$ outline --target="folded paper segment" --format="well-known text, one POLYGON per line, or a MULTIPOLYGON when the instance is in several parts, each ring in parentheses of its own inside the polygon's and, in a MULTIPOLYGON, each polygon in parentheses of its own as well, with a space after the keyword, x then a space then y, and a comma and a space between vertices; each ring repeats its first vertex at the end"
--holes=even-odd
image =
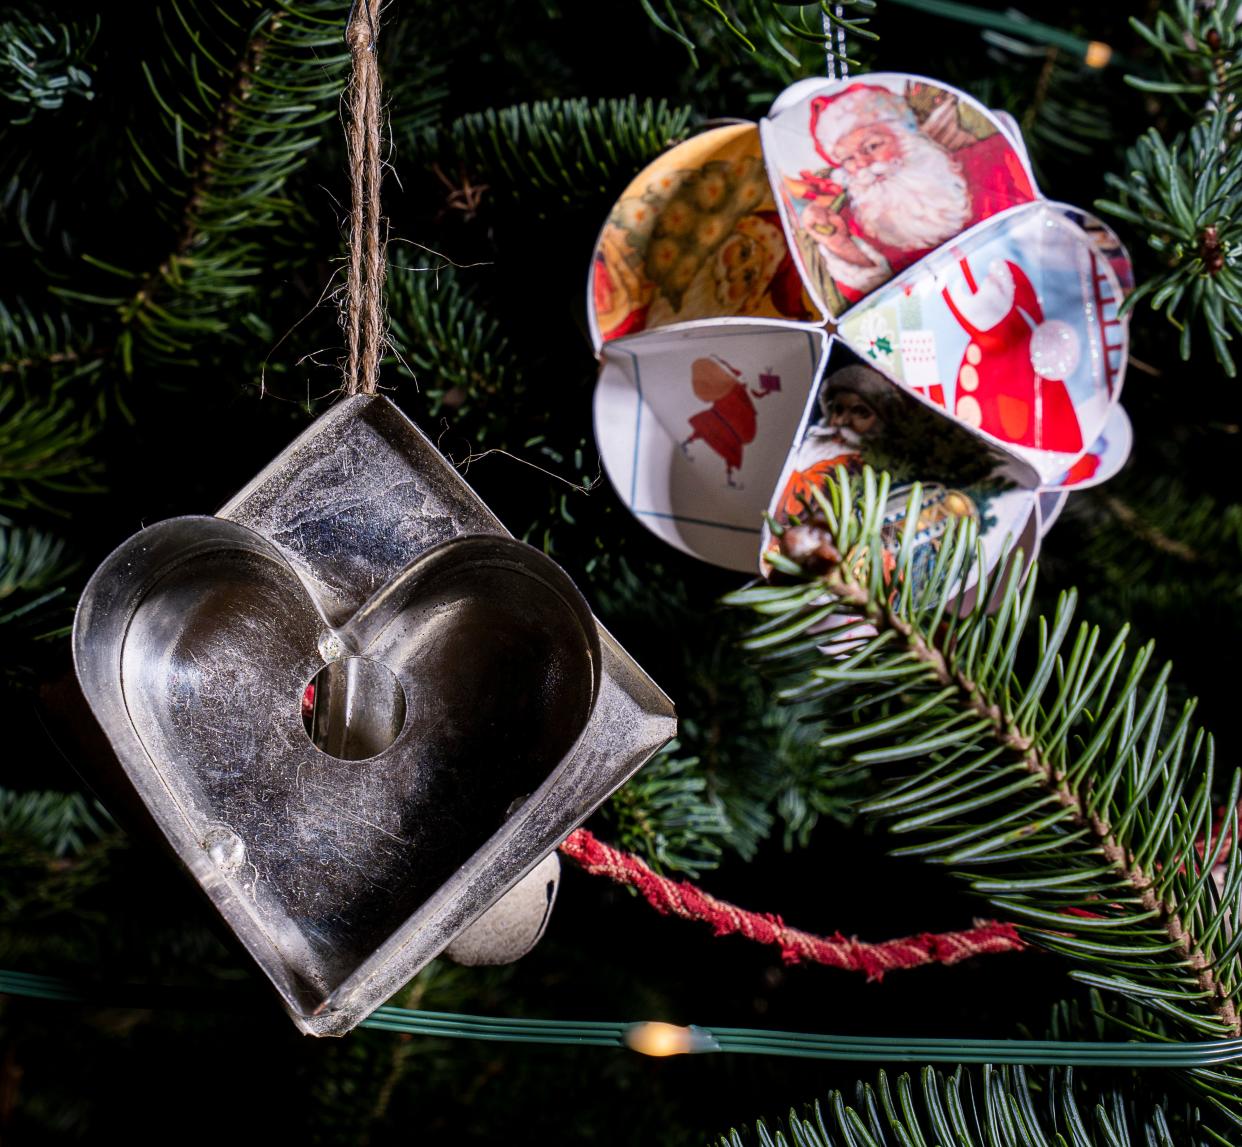
POLYGON ((1103 429, 1087 451, 1060 474, 1041 484, 1041 490, 1052 492, 1084 489, 1107 481, 1121 469, 1129 457, 1133 441, 1133 430, 1128 416, 1120 405, 1115 405, 1110 410, 1103 429))
POLYGON ((757 125, 745 123, 710 129, 669 150, 641 172, 625 190, 602 229, 595 248, 589 284, 588 312, 595 349, 609 340, 678 322, 724 317, 750 317, 805 321, 818 319, 790 255, 764 167, 757 125))
POLYGON ((1088 236, 1054 207, 1037 204, 989 223, 938 250, 849 312, 841 321, 840 336, 917 396, 952 413, 957 422, 1022 455, 1048 483, 1065 473, 1100 435, 1118 395, 1127 351, 1126 323, 1117 316, 1123 292, 1111 267, 1088 236))
POLYGON ((834 336, 923 407, 886 424, 887 448, 873 441, 864 460, 942 489, 941 507, 961 504, 948 495, 968 484, 963 474, 914 473, 919 452, 896 456, 904 422, 949 447, 964 434, 986 444, 1008 489, 985 499, 999 509, 980 516, 987 552, 999 557, 1005 538, 1026 537, 1028 561, 1045 527, 1037 491, 1103 482, 1125 463, 1132 437, 1118 402, 1128 352, 1127 323, 1117 310, 1134 281, 1128 256, 1114 232, 1088 212, 1040 196, 1016 122, 950 87, 923 77, 886 73, 845 80, 807 79, 782 92, 757 130, 745 124, 713 129, 669 151, 635 179, 608 220, 595 251, 589 310, 602 372, 596 398, 597 439, 609 476, 631 510, 655 533, 695 556, 738 570, 754 570, 761 504, 779 514, 792 476, 806 474, 797 457, 817 433, 819 384, 834 336), (753 383, 761 367, 737 346, 749 338, 769 357, 767 335, 815 326, 823 332, 797 417, 753 383), (770 221, 773 206, 784 233, 763 261, 742 203, 752 200, 754 163, 764 163, 771 185, 757 213, 770 221), (724 289, 735 252, 744 248, 755 262, 751 301, 734 307, 724 289), (750 389, 720 382, 717 396, 700 361, 718 360, 737 381, 749 374, 750 389), (706 236, 715 246, 688 254, 709 199, 719 203, 706 236), (784 285, 792 268, 801 277, 801 295, 784 285), (766 502, 751 489, 756 481, 771 482, 766 502), (670 349, 683 337, 694 345, 676 354, 670 349), (710 454, 715 468, 691 470, 710 454))
POLYGON ((1089 211, 1072 205, 1050 202, 1049 206, 1055 208, 1088 237, 1101 257, 1107 261, 1120 287, 1123 299, 1135 289, 1135 279, 1133 266, 1128 252, 1116 232, 1106 223, 1089 211))
POLYGON ((883 73, 852 80, 830 81, 802 89, 794 102, 781 100, 761 125, 763 151, 789 240, 817 306, 836 316, 936 249, 974 226, 1038 197, 1030 168, 994 115, 965 94, 921 77, 883 73))
MULTIPOLYGON (((828 365, 788 458, 768 513, 772 521, 784 525, 814 513, 813 489, 831 479, 839 467, 858 474, 865 465, 888 472, 894 484, 891 513, 886 529, 894 545, 905 525, 904 510, 913 482, 922 484, 921 508, 916 528, 917 564, 932 560, 952 518, 970 518, 977 524, 987 570, 992 568, 1010 545, 1027 533, 1036 511, 1037 475, 1025 461, 946 421, 935 410, 917 400, 869 362, 838 341, 830 350, 828 365)), ((1034 559, 1038 536, 1023 551, 1027 563, 1034 559)), ((766 555, 776 542, 765 527, 763 551, 766 555)))
POLYGON ((1047 533, 1059 517, 1064 508, 1069 496, 1069 490, 1039 491, 1039 515, 1041 536, 1047 533))
POLYGON ((629 508, 653 533, 686 552, 715 564, 750 573, 756 569, 762 520, 822 365, 824 336, 820 330, 767 327, 743 323, 707 322, 608 343, 601 357, 601 373, 595 396, 596 437, 607 474, 629 508))

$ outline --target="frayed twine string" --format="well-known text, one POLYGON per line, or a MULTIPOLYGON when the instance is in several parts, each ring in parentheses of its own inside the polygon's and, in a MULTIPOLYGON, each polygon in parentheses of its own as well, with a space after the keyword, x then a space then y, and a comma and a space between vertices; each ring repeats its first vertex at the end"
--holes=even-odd
POLYGON ((759 943, 779 945, 785 963, 810 962, 866 974, 868 980, 879 981, 889 972, 933 964, 949 965, 977 955, 1026 950, 1027 946, 1010 923, 977 920, 975 927, 963 931, 919 934, 877 943, 867 943, 839 935, 820 937, 788 927, 777 915, 747 911, 709 895, 691 883, 674 881, 655 873, 642 859, 598 840, 586 829, 577 829, 561 844, 560 852, 590 874, 599 875, 637 890, 658 913, 711 924, 716 936, 737 934, 759 943))
POLYGON ((386 264, 381 232, 381 87, 376 48, 381 0, 355 0, 345 35, 353 59, 353 73, 348 95, 347 141, 351 182, 351 206, 345 322, 348 346, 345 380, 346 395, 375 394, 384 341, 383 296, 386 264))

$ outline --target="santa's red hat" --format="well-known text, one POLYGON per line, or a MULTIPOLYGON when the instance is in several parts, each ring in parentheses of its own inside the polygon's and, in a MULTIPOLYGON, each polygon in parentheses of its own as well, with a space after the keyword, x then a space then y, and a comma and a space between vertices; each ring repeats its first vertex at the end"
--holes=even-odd
POLYGON ((813 97, 810 107, 810 131, 816 150, 831 167, 840 165, 834 157, 838 143, 844 136, 861 127, 884 123, 912 130, 917 130, 917 121, 912 110, 901 95, 875 85, 857 83, 831 95, 813 97))

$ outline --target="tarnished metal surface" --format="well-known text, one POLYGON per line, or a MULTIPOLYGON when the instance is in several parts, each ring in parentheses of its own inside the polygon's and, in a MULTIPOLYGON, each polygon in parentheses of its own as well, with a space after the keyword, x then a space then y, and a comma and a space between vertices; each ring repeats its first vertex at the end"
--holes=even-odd
POLYGON ((417 429, 384 398, 357 396, 323 416, 215 517, 171 519, 138 533, 101 564, 82 597, 74 630, 75 663, 85 695, 131 779, 179 855, 276 986, 300 1029, 316 1034, 341 1034, 360 1021, 513 886, 674 733, 670 702, 596 621, 567 576, 544 555, 513 539, 417 429))

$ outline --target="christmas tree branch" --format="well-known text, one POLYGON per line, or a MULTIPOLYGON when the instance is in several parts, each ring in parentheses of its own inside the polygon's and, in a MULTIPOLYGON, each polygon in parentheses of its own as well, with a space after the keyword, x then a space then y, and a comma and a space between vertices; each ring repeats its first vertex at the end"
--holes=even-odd
MULTIPOLYGON (((897 552, 886 549, 880 532, 890 505, 887 479, 867 471, 859 483, 843 473, 818 496, 813 520, 785 529, 774 565, 799 579, 793 585, 752 588, 731 598, 771 618, 746 643, 791 682, 781 696, 816 703, 826 728, 820 747, 875 770, 884 790, 861 808, 919 841, 896 851, 949 866, 1034 941, 1077 962, 1076 977, 1168 1019, 1190 1039, 1238 1034, 1239 946, 1232 922, 1242 904, 1242 863, 1232 854, 1219 893, 1211 874, 1237 824, 1212 837, 1215 780, 1211 738, 1191 725, 1192 704, 1166 720, 1168 668, 1143 688, 1153 654, 1150 645, 1128 656, 1123 632, 1106 646, 1097 627, 1072 627, 1075 594, 1062 594, 1053 618, 1030 621, 1035 579, 1022 583, 1020 554, 995 578, 985 576, 970 521, 949 532, 932 563, 915 545, 916 528, 904 529, 897 552), (1202 856, 1194 845, 1201 834, 1209 838, 1202 856), (1034 650, 1025 649, 1028 629, 1035 629, 1034 650)), ((1231 1068, 1194 1081, 1240 1126, 1242 1075, 1231 1068)), ((1236 809, 1242 777, 1228 777, 1226 806, 1236 809)), ((918 523, 918 487, 898 517, 918 523)))
POLYGON ((94 95, 92 73, 86 58, 99 26, 99 17, 79 23, 49 21, 39 5, 21 3, 6 6, 6 11, 0 21, 0 103, 11 105, 7 123, 14 126, 30 123, 39 111, 60 109, 68 99, 91 100, 94 95))
MULTIPOLYGON (((929 641, 888 601, 873 600, 868 588, 852 582, 837 565, 822 580, 822 585, 848 612, 872 625, 878 633, 896 636, 886 649, 904 653, 912 663, 925 666, 932 681, 947 688, 936 695, 937 703, 957 704, 963 712, 980 719, 966 728, 1004 751, 1005 756, 1017 759, 1068 815, 1063 824, 1073 833, 1090 840, 1115 871, 1127 891, 1162 928, 1188 966, 1195 970, 1199 986, 1230 1035, 1242 1034, 1235 1004, 1225 986, 1218 982, 1207 959, 1172 906, 1157 898, 1153 876, 1146 874, 1097 809, 1092 808, 1082 790, 1070 783, 1068 771, 1055 760, 1052 750, 1018 728, 1011 709, 1002 707, 995 697, 929 641)), ((1009 904, 1010 909, 1048 923, 1044 908, 1024 908, 1009 904)), ((1097 675, 1115 674, 1120 666, 1120 656, 1095 670, 1097 675)), ((1148 661, 1146 651, 1140 655, 1130 676, 1136 679, 1148 661)), ((955 722, 954 741, 965 732, 955 722)), ((857 739, 852 732, 838 741, 857 739)), ((1028 788, 1019 781, 1015 788, 1028 788)), ((1114 644, 1119 653, 1125 648, 1114 644)))
POLYGON ((1126 528, 1142 541, 1164 554, 1189 564, 1199 564, 1203 559, 1201 553, 1193 547, 1168 534, 1139 514, 1133 507, 1116 496, 1105 494, 1102 499, 1109 512, 1126 528))
MULTIPOLYGON (((786 61, 795 65, 799 62, 787 41, 810 43, 821 50, 834 42, 837 28, 855 38, 877 40, 877 34, 869 28, 869 14, 876 9, 876 0, 818 0, 812 4, 783 3, 779 0, 737 0, 729 6, 719 0, 697 0, 693 10, 705 9, 726 33, 749 53, 760 55, 764 52, 761 42, 786 61)), ((699 43, 683 19, 681 0, 640 0, 643 9, 655 26, 683 44, 694 62, 699 43)), ((852 66, 859 61, 846 59, 852 66)))
POLYGON ((132 173, 172 232, 168 252, 154 269, 136 270, 95 255, 83 256, 101 277, 98 289, 53 288, 55 294, 75 302, 107 308, 117 321, 117 348, 125 373, 132 373, 136 354, 161 361, 193 355, 205 335, 230 335, 236 325, 229 318, 259 290, 258 277, 269 261, 256 239, 263 232, 289 230, 299 212, 284 190, 319 141, 323 126, 333 120, 347 53, 342 50, 343 6, 333 0, 310 0, 267 8, 251 0, 244 6, 252 22, 239 38, 237 15, 209 3, 169 4, 158 11, 165 32, 162 54, 142 67, 164 132, 164 147, 152 148, 139 133, 131 129, 132 173), (177 91, 187 73, 195 78, 190 93, 177 91))
MULTIPOLYGON (((875 1086, 859 1080, 851 1103, 848 1094, 836 1089, 803 1116, 792 1110, 785 1123, 789 1136, 779 1130, 774 1138, 762 1122, 756 1126, 756 1140, 763 1145, 792 1143, 800 1147, 835 1147, 837 1143, 873 1147, 894 1143, 906 1147, 936 1143, 970 1147, 1135 1147, 1199 1147, 1215 1140, 1199 1126, 1196 1112, 1153 1100, 1134 1076, 1128 1088, 1090 1086, 1084 1074, 1068 1069, 1044 1072, 1017 1067, 996 1069, 988 1066, 975 1070, 960 1068, 946 1075, 928 1066, 921 1071, 918 1084, 905 1072, 893 1082, 881 1071, 875 1086)), ((735 1129, 717 1141, 718 1147, 743 1147, 747 1139, 735 1129)))
POLYGON ((1125 310, 1145 299, 1181 330, 1180 349, 1183 359, 1190 357, 1193 319, 1205 326, 1218 361, 1230 377, 1237 373, 1229 343, 1242 328, 1242 280, 1236 267, 1242 244, 1239 208, 1242 203, 1242 166, 1234 146, 1238 135, 1237 94, 1241 80, 1242 36, 1238 30, 1241 0, 1203 6, 1191 0, 1176 0, 1171 11, 1158 12, 1151 29, 1134 19, 1132 25, 1156 52, 1164 75, 1157 80, 1128 76, 1129 83, 1150 93, 1170 95, 1191 123, 1168 143, 1154 127, 1148 130, 1126 154, 1127 171, 1106 177, 1118 198, 1100 201, 1098 207, 1130 225, 1143 235, 1162 266, 1126 299, 1125 310))
POLYGON ((0 506, 15 508, 34 506, 49 509, 48 495, 55 492, 85 493, 99 489, 92 480, 97 474, 97 467, 84 452, 97 431, 97 422, 76 411, 73 403, 44 395, 37 398, 27 396, 16 382, 0 381, 0 506))
POLYGON ((1239 67, 1242 42, 1239 25, 1242 14, 1242 0, 1220 0, 1208 6, 1192 0, 1175 0, 1167 8, 1154 12, 1151 28, 1132 16, 1130 25, 1157 53, 1165 73, 1162 79, 1131 76, 1126 81, 1140 90, 1175 96, 1180 106, 1191 115, 1198 114, 1207 102, 1222 104, 1233 101, 1242 83, 1242 71, 1239 67))
POLYGON ((572 203, 615 194, 618 171, 637 170, 687 134, 692 114, 691 108, 632 96, 625 99, 586 100, 582 99, 548 100, 474 113, 456 119, 442 132, 429 137, 428 152, 441 154, 444 167, 469 181, 459 191, 442 171, 441 180, 450 182, 449 208, 468 214, 477 209, 479 200, 469 193, 513 200, 549 216, 572 203))

